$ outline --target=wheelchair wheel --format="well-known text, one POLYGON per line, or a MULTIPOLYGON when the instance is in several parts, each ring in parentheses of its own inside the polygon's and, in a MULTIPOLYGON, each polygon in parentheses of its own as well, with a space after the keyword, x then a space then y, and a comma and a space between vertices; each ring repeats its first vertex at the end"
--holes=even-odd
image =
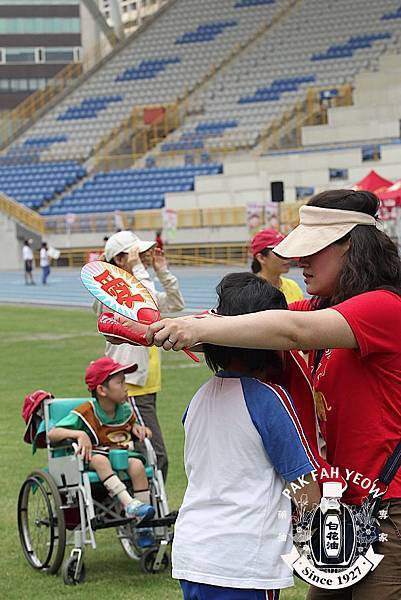
POLYGON ((77 585, 84 582, 86 577, 86 571, 84 563, 82 563, 79 573, 77 573, 77 569, 78 557, 74 556, 70 556, 64 563, 63 566, 62 571, 64 583, 67 585, 77 585))
POLYGON ((166 571, 170 564, 169 556, 165 553, 162 559, 159 569, 156 570, 154 567, 156 558, 158 552, 158 548, 151 548, 142 555, 140 562, 140 566, 143 572, 147 574, 154 574, 166 571))
POLYGON ((18 526, 20 539, 25 558, 34 569, 46 571, 51 574, 56 574, 63 560, 66 542, 66 531, 63 511, 61 507, 61 497, 53 478, 47 473, 43 471, 35 471, 30 474, 21 487, 18 499, 18 526))
POLYGON ((134 542, 134 537, 135 535, 134 528, 129 525, 117 527, 117 534, 121 545, 125 553, 130 559, 138 561, 140 560, 141 556, 134 542))

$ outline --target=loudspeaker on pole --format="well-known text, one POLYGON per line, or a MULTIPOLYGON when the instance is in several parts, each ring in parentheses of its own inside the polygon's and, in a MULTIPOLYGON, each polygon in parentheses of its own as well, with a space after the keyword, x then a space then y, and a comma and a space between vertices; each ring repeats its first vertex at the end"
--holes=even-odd
POLYGON ((270 183, 271 193, 271 198, 272 202, 283 202, 284 200, 284 185, 282 181, 273 181, 270 183))

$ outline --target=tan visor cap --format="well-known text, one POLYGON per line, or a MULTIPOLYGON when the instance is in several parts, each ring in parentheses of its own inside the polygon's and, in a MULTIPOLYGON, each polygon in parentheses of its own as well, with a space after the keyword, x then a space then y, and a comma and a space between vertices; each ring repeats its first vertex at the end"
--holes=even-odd
POLYGON ((291 232, 287 235, 285 239, 274 248, 274 253, 284 258, 291 258, 307 256, 317 253, 334 242, 340 239, 352 230, 356 225, 365 225, 376 226, 376 218, 361 212, 324 208, 305 205, 300 208, 299 214, 300 218, 300 224, 291 232))

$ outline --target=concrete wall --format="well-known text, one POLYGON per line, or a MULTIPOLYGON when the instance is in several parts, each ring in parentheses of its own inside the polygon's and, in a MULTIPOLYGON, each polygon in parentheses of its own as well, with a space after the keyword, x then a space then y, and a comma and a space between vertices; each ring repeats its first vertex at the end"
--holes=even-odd
POLYGON ((315 191, 348 187, 364 177, 372 169, 378 170, 380 174, 392 181, 401 178, 401 144, 381 145, 381 160, 362 162, 362 147, 324 150, 320 151, 302 150, 285 154, 278 153, 258 158, 231 158, 224 163, 224 174, 196 178, 194 192, 166 194, 166 207, 175 209, 192 208, 204 208, 224 206, 243 206, 250 203, 264 203, 270 200, 270 181, 283 181, 285 189, 285 202, 296 202, 296 187, 312 187, 315 191), (340 180, 330 180, 330 169, 348 169, 348 178, 340 180))
POLYGON ((0 271, 24 269, 24 265, 22 257, 22 251, 24 240, 28 239, 32 241, 31 246, 35 253, 40 249, 42 240, 40 235, 33 232, 11 218, 0 212, 0 271))
POLYGON ((21 268, 23 267, 22 258, 22 243, 20 244, 17 239, 16 232, 16 223, 4 214, 0 212, 0 270, 9 270, 21 268))
POLYGON ((361 141, 366 142, 388 138, 398 138, 400 134, 400 127, 399 120, 394 119, 385 121, 375 120, 370 120, 363 123, 357 123, 353 125, 337 126, 324 125, 317 127, 302 128, 302 142, 304 146, 324 144, 344 143, 354 141, 361 141))
POLYGON ((370 121, 375 121, 398 120, 401 116, 401 105, 397 103, 392 105, 380 104, 365 107, 357 106, 347 106, 334 108, 328 110, 328 122, 331 127, 344 126, 351 126, 360 120, 365 122, 370 121))

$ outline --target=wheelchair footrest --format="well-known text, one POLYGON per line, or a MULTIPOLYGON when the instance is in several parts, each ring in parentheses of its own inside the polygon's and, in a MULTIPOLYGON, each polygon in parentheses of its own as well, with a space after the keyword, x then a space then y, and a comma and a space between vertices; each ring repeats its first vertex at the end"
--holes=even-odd
MULTIPOLYGON (((107 519, 96 517, 91 521, 92 530, 96 530, 122 526, 131 523, 135 523, 133 519, 123 518, 113 518, 107 519)), ((146 519, 134 526, 140 528, 143 527, 167 527, 173 525, 175 522, 178 514, 175 510, 174 512, 170 513, 164 517, 156 519, 146 519)))
POLYGON ((164 517, 156 519, 149 520, 147 521, 143 521, 137 525, 138 528, 145 527, 165 527, 170 526, 174 524, 177 518, 177 514, 170 513, 170 514, 164 517))

